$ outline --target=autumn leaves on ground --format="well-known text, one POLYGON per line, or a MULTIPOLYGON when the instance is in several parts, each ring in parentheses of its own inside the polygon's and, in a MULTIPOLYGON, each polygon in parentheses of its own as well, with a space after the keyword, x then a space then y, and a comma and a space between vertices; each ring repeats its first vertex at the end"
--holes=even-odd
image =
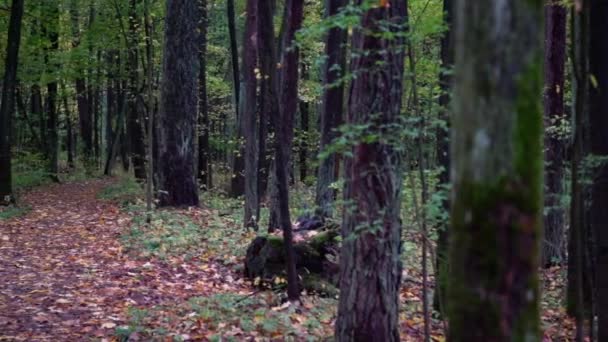
MULTIPOLYGON (((276 286, 275 290, 261 289, 242 277, 242 264, 246 246, 254 235, 243 230, 231 216, 230 209, 217 204, 214 208, 164 211, 154 214, 151 227, 146 226, 140 200, 129 194, 129 183, 114 178, 44 186, 24 194, 20 200, 30 209, 19 216, 0 221, 0 341, 157 340, 280 340, 290 337, 296 340, 331 339, 337 300, 310 293, 304 296, 300 306, 283 305, 281 286, 276 286)), ((402 341, 420 341, 423 335, 419 268, 416 263, 408 264, 407 260, 417 260, 420 250, 405 248, 406 271, 401 293, 401 327, 402 341)), ((570 320, 565 319, 559 300, 562 296, 562 270, 552 269, 545 273, 544 327, 546 340, 566 341, 572 327, 570 320)), ((433 321, 433 340, 442 341, 444 325, 436 317, 433 321)), ((415 242, 417 236, 408 234, 408 238, 415 242)))

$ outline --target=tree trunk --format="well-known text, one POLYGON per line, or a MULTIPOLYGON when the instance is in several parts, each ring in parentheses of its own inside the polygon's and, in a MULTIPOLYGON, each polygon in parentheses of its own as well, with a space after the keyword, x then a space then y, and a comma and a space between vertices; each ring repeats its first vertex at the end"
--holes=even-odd
MULTIPOLYGON (((284 130, 281 135, 285 138, 277 146, 282 147, 284 159, 282 164, 275 160, 271 168, 281 167, 285 168, 285 174, 288 175, 291 168, 291 157, 294 133, 294 121, 298 105, 298 89, 299 49, 294 44, 296 31, 300 29, 303 18, 303 1, 299 0, 287 1, 284 7, 283 21, 285 30, 282 36, 282 47, 280 64, 281 66, 277 75, 280 86, 278 90, 280 100, 281 126, 274 125, 275 133, 278 139, 279 134, 278 129, 284 130)), ((270 209, 271 213, 269 221, 269 230, 280 226, 283 221, 280 217, 281 210, 280 209, 278 185, 278 178, 273 178, 273 184, 271 186, 271 200, 270 209)), ((279 172, 273 171, 274 175, 279 172)))
POLYGON ((244 132, 243 124, 240 112, 242 105, 241 100, 240 78, 238 52, 236 33, 235 20, 234 0, 227 0, 227 14, 230 42, 231 59, 233 82, 233 89, 234 105, 236 128, 236 140, 237 142, 236 151, 234 155, 233 164, 230 195, 235 198, 245 194, 245 182, 244 173, 245 169, 244 150, 241 142, 244 132))
MULTIPOLYGON (((325 151, 336 136, 335 130, 341 122, 344 109, 344 83, 341 79, 345 74, 346 46, 347 31, 338 27, 329 30, 325 44, 325 53, 327 59, 323 67, 323 79, 324 91, 319 115, 321 122, 321 137, 320 148, 321 152, 325 151)), ((332 216, 335 191, 331 186, 337 179, 336 169, 338 162, 337 156, 332 153, 320 161, 317 178, 316 203, 322 216, 332 216)), ((325 16, 329 17, 338 13, 340 8, 347 4, 349 0, 325 0, 325 16)))
POLYGON ((166 6, 164 52, 159 120, 159 206, 198 206, 199 202, 198 193, 196 156, 197 94, 198 90, 197 86, 199 69, 199 42, 198 23, 200 19, 199 5, 196 1, 180 0, 168 0, 166 6))
POLYGON ((257 17, 256 12, 258 4, 258 0, 247 0, 247 13, 245 30, 243 44, 243 74, 244 86, 243 111, 241 112, 245 142, 245 195, 244 226, 257 230, 257 223, 259 219, 258 174, 258 164, 256 114, 256 105, 257 83, 255 70, 257 66, 257 55, 258 51, 257 36, 257 17))
MULTIPOLYGON (((68 160, 68 168, 74 168, 74 144, 72 122, 68 100, 67 94, 63 96, 64 110, 66 130, 66 145, 68 160)), ((62 90, 65 94, 65 86, 62 82, 62 90)))
POLYGON ((464 0, 457 3, 456 49, 454 111, 452 123, 452 178, 453 182, 450 257, 450 278, 448 293, 449 341, 541 341, 539 322, 539 296, 538 271, 542 230, 542 172, 543 166, 542 147, 543 120, 540 100, 542 95, 542 39, 543 5, 541 1, 517 0, 506 2, 499 0, 464 0))
POLYGON ((544 237, 542 253, 542 265, 546 267, 557 263, 561 263, 564 258, 563 252, 564 212, 561 204, 564 160, 564 151, 562 133, 555 129, 565 120, 564 113, 564 95, 566 39, 566 26, 567 12, 565 7, 555 0, 553 2, 545 6, 545 76, 544 115, 546 131, 545 140, 545 158, 546 162, 545 173, 545 186, 546 190, 545 203, 546 212, 544 224, 544 237))
POLYGON ((134 174, 137 180, 142 181, 146 180, 145 157, 145 148, 143 124, 142 119, 143 115, 140 113, 137 99, 140 95, 139 84, 138 59, 139 53, 138 49, 139 41, 139 27, 141 26, 137 11, 137 6, 138 0, 130 0, 129 5, 129 25, 128 58, 127 66, 129 79, 128 102, 127 129, 129 140, 129 146, 131 161, 133 166, 134 174))
MULTIPOLYGON (((381 139, 374 142, 356 142, 352 150, 353 157, 346 160, 344 199, 352 201, 352 206, 346 209, 342 226, 342 251, 340 257, 340 297, 335 332, 336 341, 399 341, 399 291, 402 269, 401 256, 401 221, 400 216, 402 173, 400 148, 381 139)), ((347 123, 354 125, 369 125, 369 134, 387 136, 386 128, 399 122, 403 90, 405 38, 400 33, 405 33, 407 21, 407 1, 392 1, 389 5, 374 7, 362 13, 360 28, 353 31, 352 42, 353 57, 351 61, 352 71, 357 75, 350 87, 347 123), (393 35, 384 34, 388 28, 393 35)), ((359 5, 364 1, 360 0, 355 3, 359 5)))
POLYGON ((11 121, 14 111, 14 105, 16 81, 17 77, 18 58, 21 35, 21 23, 23 14, 24 0, 12 0, 11 11, 8 32, 5 69, 0 107, 0 204, 10 203, 14 201, 12 189, 11 158, 11 121))
POLYGON ((58 85, 55 75, 59 66, 53 60, 56 56, 52 56, 59 50, 59 11, 58 4, 54 4, 50 6, 50 22, 49 26, 45 28, 50 44, 50 48, 46 53, 46 62, 52 73, 52 80, 47 85, 47 99, 46 103, 47 115, 47 141, 49 150, 48 159, 48 171, 51 177, 54 181, 58 181, 58 157, 59 153, 58 134, 58 122, 57 103, 58 85))
POLYGON ((109 51, 107 54, 107 62, 109 66, 108 68, 106 90, 106 108, 105 129, 106 151, 106 157, 112 154, 112 150, 113 128, 112 124, 113 118, 117 113, 116 99, 116 95, 114 85, 114 65, 116 62, 116 51, 109 51))
POLYGON ((601 161, 599 167, 593 171, 594 179, 591 188, 591 203, 589 219, 590 227, 595 239, 595 275, 596 279, 595 290, 596 299, 595 304, 598 310, 598 341, 608 341, 608 271, 608 219, 608 212, 605 207, 608 202, 608 69, 608 46, 606 38, 606 28, 608 24, 608 1, 591 1, 589 47, 590 45, 589 62, 590 74, 595 77, 597 84, 590 88, 589 102, 590 126, 590 152, 593 157, 601 161))
MULTIPOLYGON (((44 113, 43 108, 41 89, 39 85, 36 84, 31 87, 30 102, 31 113, 38 121, 37 128, 38 126, 40 141, 42 142, 46 142, 45 117, 44 113)), ((43 152, 46 157, 47 153, 47 147, 45 143, 45 146, 41 146, 43 152)))
MULTIPOLYGON (((259 43, 261 79, 266 83, 270 101, 268 111, 273 126, 277 135, 275 142, 275 162, 279 165, 286 165, 285 149, 281 146, 287 143, 286 131, 282 128, 286 125, 283 121, 286 115, 285 108, 280 106, 278 99, 279 90, 277 80, 277 68, 272 17, 272 12, 269 1, 260 1, 257 6, 258 34, 259 43)), ((289 193, 287 185, 287 177, 286 168, 278 166, 275 170, 275 175, 278 192, 280 216, 280 224, 282 228, 285 248, 288 287, 287 288, 289 301, 295 301, 299 299, 298 277, 296 272, 295 255, 293 245, 292 228, 289 213, 289 193)), ((286 11, 290 13, 287 17, 292 19, 289 23, 297 28, 301 23, 303 12, 303 0, 288 0, 285 5, 286 11)), ((297 86, 297 68, 295 76, 297 86)), ((286 74, 292 76, 293 74, 286 74)))
MULTIPOLYGON (((308 150, 309 128, 310 112, 309 107, 309 103, 303 100, 299 100, 300 122, 300 135, 299 158, 299 165, 300 181, 305 184, 308 176, 308 150)), ((302 65, 302 70, 304 70, 306 66, 302 65)))
MULTIPOLYGON (((450 169, 449 140, 450 110, 452 83, 452 72, 454 61, 453 19, 454 13, 454 4, 452 0, 444 0, 443 5, 444 16, 443 17, 447 30, 441 40, 441 69, 439 77, 439 83, 441 90, 439 101, 440 108, 439 119, 446 123, 439 126, 436 131, 437 145, 436 149, 438 165, 440 169, 438 180, 439 186, 438 190, 443 192, 442 208, 445 213, 450 213, 449 189, 450 179, 449 171, 450 169)), ((435 309, 445 315, 447 274, 448 270, 448 255, 449 227, 448 220, 438 230, 438 237, 436 251, 436 265, 435 270, 437 282, 433 305, 435 309)))
POLYGON ((589 195, 588 188, 585 184, 585 175, 581 173, 583 162, 589 152, 589 84, 588 80, 589 70, 588 58, 589 40, 589 13, 588 2, 585 1, 583 7, 580 11, 575 9, 572 14, 572 52, 574 125, 571 162, 571 191, 569 240, 568 245, 568 264, 567 307, 568 314, 577 318, 578 324, 582 325, 585 308, 590 307, 591 291, 589 280, 591 275, 584 266, 588 252, 589 220, 589 210, 585 200, 589 195))
POLYGON ((210 165, 209 160, 210 154, 209 147, 209 114, 207 94, 206 65, 207 43, 208 20, 207 0, 200 0, 201 19, 199 24, 200 36, 200 50, 199 55, 200 67, 198 84, 199 88, 199 111, 198 122, 199 126, 198 135, 199 154, 198 159, 198 177, 202 187, 206 190, 210 190, 209 175, 209 171, 210 165))

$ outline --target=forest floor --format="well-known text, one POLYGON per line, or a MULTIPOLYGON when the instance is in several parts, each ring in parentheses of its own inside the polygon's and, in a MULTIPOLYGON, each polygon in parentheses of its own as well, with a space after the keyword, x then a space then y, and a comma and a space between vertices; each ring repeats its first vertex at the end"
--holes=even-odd
MULTIPOLYGON (((242 277, 242 262, 247 244, 255 234, 243 231, 235 218, 216 208, 162 211, 154 215, 151 226, 145 225, 140 202, 116 198, 109 200, 100 199, 100 193, 125 188, 115 179, 97 179, 80 182, 48 185, 34 189, 21 195, 20 201, 26 210, 11 218, 0 219, 0 341, 169 341, 192 340, 230 341, 253 340, 323 340, 332 338, 337 299, 310 294, 303 295, 302 304, 296 307, 282 304, 280 291, 261 290, 242 277)), ((543 273, 543 325, 545 341, 568 341, 572 335, 573 322, 565 316, 562 306, 564 269, 554 268, 543 273)), ((423 332, 420 273, 414 265, 408 269, 401 291, 401 335, 403 341, 421 341, 423 332)), ((443 341, 443 325, 439 319, 433 319, 433 341, 443 341)), ((415 242, 417 238, 414 233, 410 238, 415 242)))

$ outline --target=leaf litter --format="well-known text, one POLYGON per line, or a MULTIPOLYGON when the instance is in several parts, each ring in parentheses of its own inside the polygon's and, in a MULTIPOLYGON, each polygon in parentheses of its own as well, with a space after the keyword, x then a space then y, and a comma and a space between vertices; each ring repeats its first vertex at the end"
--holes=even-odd
MULTIPOLYGON (((97 199, 97 194, 105 188, 116 183, 116 179, 100 179, 74 183, 47 185, 24 194, 22 199, 31 209, 25 215, 0 222, 0 341, 67 341, 86 340, 109 341, 182 341, 186 340, 205 341, 233 341, 331 340, 336 314, 337 298, 325 298, 312 294, 304 294, 299 305, 285 304, 279 291, 261 289, 242 277, 240 267, 246 246, 254 234, 243 231, 236 222, 217 210, 207 208, 172 211, 184 219, 184 226, 196 226, 204 232, 199 249, 186 251, 175 248, 181 253, 132 253, 123 240, 137 219, 136 215, 120 208, 115 202, 97 199)), ((574 322, 566 316, 563 306, 565 270, 555 267, 543 272, 543 316, 544 341, 567 341, 573 338, 574 322)), ((401 305, 400 322, 402 341, 422 341, 423 335, 421 276, 418 265, 406 265, 407 270, 400 294, 401 305)), ((445 341, 442 322, 435 316, 432 323, 432 341, 445 341)), ((419 235, 407 231, 406 238, 415 242, 419 235)), ((158 226, 166 233, 162 219, 158 226)))

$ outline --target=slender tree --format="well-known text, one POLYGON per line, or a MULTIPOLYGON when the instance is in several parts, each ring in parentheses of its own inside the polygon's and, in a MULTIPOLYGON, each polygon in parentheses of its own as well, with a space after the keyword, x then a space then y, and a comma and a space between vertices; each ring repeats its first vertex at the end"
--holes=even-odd
POLYGON ((201 16, 199 24, 200 38, 200 48, 199 55, 200 67, 198 84, 199 88, 199 101, 198 106, 199 114, 198 118, 199 122, 198 137, 199 152, 198 161, 198 177, 200 182, 204 189, 208 190, 210 188, 209 175, 210 171, 209 130, 209 110, 208 106, 206 69, 207 61, 207 35, 209 19, 208 17, 207 0, 200 0, 199 4, 201 16))
POLYGON ((564 159, 564 147, 562 133, 557 129, 564 118, 564 94, 566 43, 566 26, 567 12, 565 7, 558 0, 554 0, 545 6, 545 77, 544 114, 546 131, 545 140, 545 158, 546 162, 545 173, 545 186, 546 190, 545 203, 546 212, 544 224, 544 240, 542 254, 542 265, 548 266, 561 261, 563 257, 562 253, 564 225, 564 211, 561 205, 564 159))
MULTIPOLYGON (((405 50, 404 36, 407 17, 407 1, 392 1, 365 11, 362 15, 359 28, 353 32, 351 69, 355 76, 350 88, 347 124, 355 125, 369 125, 368 132, 378 138, 373 142, 357 142, 352 151, 353 158, 347 159, 345 166, 346 180, 344 198, 353 202, 352 208, 347 206, 342 226, 342 249, 340 257, 340 296, 335 335, 337 341, 399 341, 398 314, 398 303, 402 266, 400 258, 401 246, 401 227, 400 214, 402 177, 400 147, 391 142, 390 136, 395 133, 386 131, 399 121, 402 100, 405 50)), ((364 0, 357 0, 356 5, 362 4, 364 0)))
POLYGON ((8 33, 5 69, 0 107, 0 204, 6 204, 14 201, 12 190, 11 157, 11 121, 14 111, 15 90, 17 79, 17 73, 19 49, 21 36, 21 23, 23 14, 24 0, 13 0, 12 2, 8 33))
POLYGON ((247 0, 247 16, 246 20, 243 44, 243 69, 242 67, 244 85, 243 110, 241 114, 243 123, 245 142, 245 203, 244 220, 245 226, 257 229, 257 223, 259 216, 258 177, 258 164, 256 114, 256 105, 257 83, 255 71, 257 64, 257 12, 258 0, 247 0))
POLYGON ((48 4, 48 9, 49 21, 44 28, 50 43, 50 46, 46 53, 45 57, 47 65, 51 71, 52 75, 50 80, 47 84, 46 112, 47 112, 46 132, 48 151, 48 171, 51 177, 54 181, 58 181, 59 157, 59 142, 57 102, 58 98, 58 87, 57 76, 59 67, 55 60, 55 54, 59 49, 59 8, 57 3, 48 4))
POLYGON ((599 166, 592 172, 593 178, 593 183, 591 187, 589 223, 596 245, 594 249, 595 253, 595 294, 598 319, 598 341, 608 341, 608 272, 608 214, 605 206, 608 202, 608 68, 608 46, 606 38, 608 19, 608 1, 593 0, 590 4, 589 64, 590 74, 596 81, 590 89, 589 99, 590 131, 590 150, 591 156, 599 161, 599 166))
POLYGON ((450 277, 448 292, 449 341, 540 341, 538 271, 542 230, 542 110, 541 106, 542 82, 542 39, 543 5, 541 1, 517 0, 507 2, 496 0, 483 1, 465 0, 457 2, 454 110, 452 124, 452 179, 453 183, 450 258, 450 277))
POLYGON ((588 188, 585 184, 585 176, 583 172, 583 162, 589 152, 589 61, 589 1, 584 1, 581 6, 574 6, 571 17, 572 41, 573 100, 573 130, 571 160, 571 186, 570 223, 568 247, 567 312, 576 318, 577 324, 578 340, 582 339, 582 334, 585 309, 589 309, 592 289, 590 280, 591 274, 585 266, 588 256, 589 222, 589 213, 586 199, 588 195, 588 188))
POLYGON ((197 206, 199 202, 196 172, 197 167, 196 162, 197 88, 199 68, 199 35, 197 31, 200 18, 198 1, 186 0, 167 0, 165 22, 164 54, 162 76, 159 120, 159 206, 197 206))
POLYGON ((245 193, 245 178, 244 174, 245 168, 244 151, 241 142, 244 132, 244 123, 240 113, 244 108, 241 101, 240 75, 235 19, 235 11, 234 0, 227 0, 227 13, 230 42, 231 59, 233 82, 233 91, 235 118, 237 123, 236 132, 237 149, 234 155, 230 195, 233 197, 239 197, 245 193))
MULTIPOLYGON (((321 138, 320 147, 321 151, 326 150, 336 136, 335 131, 341 121, 344 108, 344 85, 341 78, 345 73, 346 49, 346 31, 339 27, 332 27, 326 36, 325 49, 326 60, 322 71, 324 90, 319 114, 321 123, 321 138)), ((322 216, 332 216, 332 209, 336 191, 330 185, 337 180, 337 169, 338 160, 336 154, 331 154, 320 161, 317 177, 316 202, 322 216)), ((330 17, 337 14, 341 8, 347 4, 349 0, 325 0, 325 16, 330 17)))
MULTIPOLYGON (((272 12, 270 1, 258 1, 257 12, 260 71, 266 87, 270 101, 268 111, 270 119, 277 136, 275 142, 275 162, 279 165, 285 165, 287 159, 285 155, 286 149, 282 148, 287 139, 283 121, 285 116, 284 109, 279 103, 277 75, 277 68, 275 46, 272 18, 272 12)), ((296 272, 295 253, 293 248, 292 225, 289 212, 289 197, 286 167, 276 167, 274 172, 279 200, 280 216, 279 214, 280 225, 282 229, 285 249, 288 284, 287 292, 289 300, 294 301, 299 299, 298 277, 296 272)), ((298 17, 298 8, 301 12, 303 5, 303 0, 288 0, 285 5, 292 14, 294 19, 298 17)), ((302 14, 300 11, 300 19, 302 14)))
MULTIPOLYGON (((444 22, 447 27, 441 40, 441 48, 440 52, 441 62, 441 69, 439 77, 439 83, 441 90, 441 94, 439 98, 440 111, 439 117, 443 122, 437 129, 437 147, 436 145, 437 160, 440 170, 438 178, 440 190, 445 193, 442 203, 443 212, 449 213, 450 209, 448 191, 450 180, 449 172, 450 168, 449 137, 451 92, 452 90, 452 70, 454 62, 454 49, 453 28, 454 6, 453 0, 443 0, 443 16, 444 22)), ((436 275, 437 283, 433 305, 435 309, 445 315, 446 287, 447 280, 448 260, 449 220, 446 220, 446 224, 442 225, 438 231, 438 236, 436 258, 436 275)))
MULTIPOLYGON (((285 173, 289 175, 294 134, 294 125, 295 117, 298 107, 299 53, 299 49, 294 45, 296 32, 300 29, 303 18, 303 1, 299 0, 289 0, 285 3, 283 17, 283 26, 284 30, 281 38, 280 63, 281 67, 278 72, 277 77, 281 86, 278 92, 280 101, 281 121, 281 126, 274 125, 275 133, 278 137, 278 129, 283 130, 282 135, 284 138, 279 146, 284 149, 283 154, 285 158, 282 163, 278 163, 276 159, 272 166, 273 170, 277 167, 281 167, 285 168, 285 173)), ((280 226, 282 221, 280 217, 281 210, 280 207, 278 189, 278 179, 275 177, 271 186, 271 199, 269 225, 270 230, 280 226)), ((274 175, 278 173, 273 171, 274 175)))
POLYGON ((139 40, 141 21, 138 15, 137 6, 140 0, 129 0, 129 15, 128 42, 128 57, 127 68, 129 89, 128 87, 127 120, 127 129, 129 140, 129 152, 135 177, 140 181, 146 180, 144 129, 143 120, 143 114, 141 113, 138 99, 141 95, 138 66, 139 68, 139 40))

